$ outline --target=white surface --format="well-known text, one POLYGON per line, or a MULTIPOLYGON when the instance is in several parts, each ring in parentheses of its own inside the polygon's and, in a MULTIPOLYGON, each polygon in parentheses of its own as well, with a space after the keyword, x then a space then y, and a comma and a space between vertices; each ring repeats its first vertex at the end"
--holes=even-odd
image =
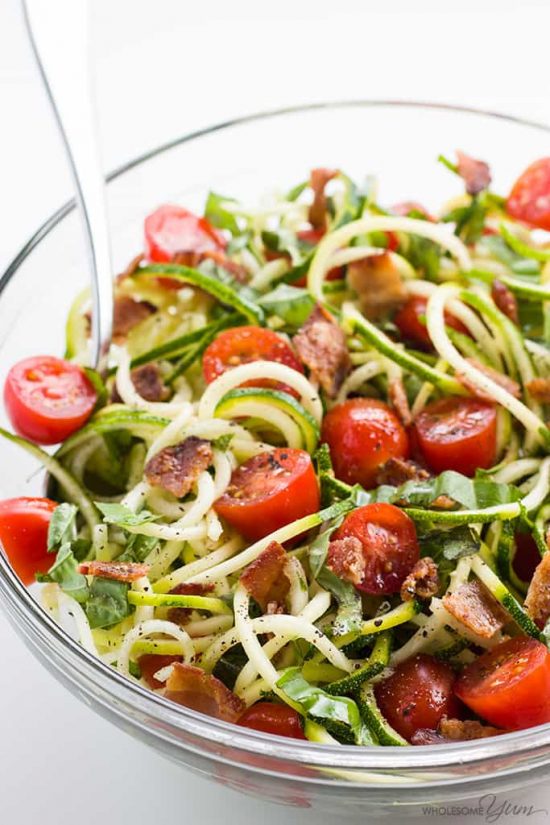
MULTIPOLYGON (((93 15, 98 101, 106 169, 177 134, 241 113, 311 100, 370 97, 447 101, 490 108, 550 122, 548 87, 548 39, 550 6, 546 0, 492 0, 435 1, 279 0, 275 3, 207 0, 93 0, 93 15)), ((182 772, 100 719, 61 688, 29 655, 0 615, 0 722, 0 822, 12 825, 86 825, 117 822, 144 825, 161 815, 163 822, 210 823, 300 823, 325 822, 319 815, 261 804, 182 772)), ((17 0, 0 0, 0 106, 2 113, 0 168, 0 270, 38 223, 70 193, 70 183, 55 130, 25 40, 17 0)), ((550 808, 550 790, 515 796, 512 802, 550 808)), ((499 822, 548 823, 550 816, 507 813, 499 822)), ((488 821, 456 816, 450 821, 488 821)))

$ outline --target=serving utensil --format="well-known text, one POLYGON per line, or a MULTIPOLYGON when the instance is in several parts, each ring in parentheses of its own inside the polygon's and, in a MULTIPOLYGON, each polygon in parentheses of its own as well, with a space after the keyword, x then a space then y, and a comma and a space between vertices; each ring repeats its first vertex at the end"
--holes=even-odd
POLYGON ((104 178, 100 161, 96 119, 89 66, 89 25, 87 0, 23 0, 25 23, 40 72, 66 150, 74 180, 88 254, 92 298, 90 358, 92 366, 99 368, 106 357, 111 339, 113 316, 113 286, 111 254, 104 188, 104 178))

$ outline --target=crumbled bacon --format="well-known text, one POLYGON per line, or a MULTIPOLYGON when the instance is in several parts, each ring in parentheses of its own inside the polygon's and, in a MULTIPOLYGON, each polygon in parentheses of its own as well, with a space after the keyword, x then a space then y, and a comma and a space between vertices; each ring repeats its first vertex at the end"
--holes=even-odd
POLYGON ((245 569, 240 578, 240 582, 265 612, 270 603, 272 612, 274 603, 278 606, 283 605, 290 588, 290 581, 285 572, 287 557, 285 550, 278 542, 273 541, 268 546, 255 561, 254 561, 245 569))
POLYGON ((136 273, 145 257, 142 252, 133 258, 126 267, 116 278, 117 283, 121 282, 125 279, 132 276, 136 273))
POLYGON ((419 465, 412 461, 398 458, 391 458, 378 470, 375 481, 377 486, 382 485, 389 485, 397 487, 411 480, 419 481, 428 479, 430 477, 428 472, 419 465))
POLYGON ((528 614, 541 630, 543 628, 550 617, 550 550, 542 558, 536 568, 529 586, 524 603, 525 608, 528 614))
POLYGON ((110 579, 122 582, 132 582, 137 580, 142 577, 147 575, 150 569, 150 565, 142 563, 128 562, 120 562, 114 561, 110 562, 98 561, 93 560, 82 562, 79 567, 79 571, 85 575, 96 576, 110 579))
POLYGON ((437 731, 432 729, 420 729, 415 732, 411 739, 411 745, 427 745, 442 744, 457 741, 467 741, 499 735, 506 732, 497 728, 483 724, 475 720, 469 720, 449 719, 444 716, 438 726, 437 731))
POLYGON ((156 454, 147 462, 144 471, 147 482, 153 486, 159 486, 172 493, 178 498, 185 496, 191 489, 194 483, 202 472, 206 470, 213 460, 213 452, 210 442, 195 436, 191 436, 178 444, 165 448, 156 454))
MULTIPOLYGON (((191 595, 202 596, 214 590, 214 584, 185 582, 177 585, 170 592, 171 595, 191 595)), ((167 619, 177 624, 185 624, 189 619, 192 609, 183 607, 175 607, 168 610, 167 619)))
POLYGON ((403 601, 408 601, 415 598, 424 599, 430 598, 437 593, 439 586, 438 567, 431 557, 427 556, 418 560, 403 582, 401 586, 400 594, 403 601))
POLYGON ((136 368, 131 371, 131 380, 138 394, 143 398, 150 402, 163 401, 170 397, 170 391, 163 382, 160 370, 156 363, 148 363, 136 368))
POLYGON ((477 580, 462 584, 454 592, 446 594, 443 598, 443 604, 446 610, 462 624, 480 637, 489 639, 506 624, 509 618, 489 591, 477 580))
POLYGON ((415 731, 410 740, 410 743, 415 746, 422 746, 442 744, 448 741, 448 740, 436 731, 428 728, 422 728, 415 731))
MULTIPOLYGON (((519 384, 508 376, 492 368, 481 363, 473 358, 467 358, 466 361, 495 383, 504 389, 514 397, 519 398, 521 394, 521 389, 519 384)), ((455 376, 458 381, 476 397, 481 400, 490 401, 494 401, 492 396, 481 389, 467 376, 462 371, 457 371, 455 376)))
POLYGON ((211 260, 216 265, 221 267, 233 275, 236 280, 241 283, 246 283, 248 280, 248 272, 243 266, 232 260, 222 251, 218 250, 205 250, 201 251, 187 250, 182 250, 173 254, 171 262, 173 263, 192 268, 196 268, 204 261, 211 260))
POLYGON ((550 379, 546 378, 535 378, 525 384, 527 390, 533 399, 540 403, 546 404, 550 404, 550 379))
POLYGON ((443 717, 438 726, 438 733, 444 737, 447 741, 467 741, 499 735, 506 732, 495 727, 483 724, 476 720, 462 720, 443 717))
POLYGON ((456 503, 453 499, 446 495, 442 494, 437 497, 430 503, 430 507, 437 509, 444 510, 451 510, 456 507, 456 503))
POLYGON ((363 580, 366 566, 366 562, 361 541, 357 537, 349 536, 344 538, 330 542, 327 555, 327 567, 335 573, 338 577, 355 585, 359 585, 363 580))
POLYGON ((115 343, 121 343, 132 329, 151 315, 157 311, 157 308, 149 302, 136 300, 126 295, 121 295, 116 297, 114 305, 113 324, 112 338, 115 343))
POLYGON ((486 162, 474 159, 457 149, 457 169, 458 173, 465 183, 467 193, 471 195, 476 195, 483 190, 488 188, 491 181, 491 175, 489 166, 486 162))
POLYGON ((168 699, 191 709, 231 723, 236 722, 245 709, 244 703, 218 679, 200 668, 187 664, 176 662, 173 666, 172 672, 166 683, 165 697, 168 699))
POLYGON ((386 251, 379 254, 374 254, 349 264, 347 275, 348 283, 357 294, 361 311, 369 319, 374 321, 379 320, 394 312, 406 302, 408 297, 400 272, 393 261, 390 252, 386 251))
POLYGON ((320 384, 329 397, 335 397, 351 367, 351 363, 344 333, 329 313, 320 306, 317 306, 292 340, 301 361, 309 368, 312 375, 320 384))
POLYGON ((388 395, 391 406, 394 408, 403 425, 407 427, 412 424, 412 416, 408 400, 403 383, 402 378, 397 378, 389 382, 388 391, 388 395))
POLYGON ((498 309, 511 320, 514 324, 519 325, 519 315, 517 299, 510 289, 498 279, 494 279, 491 288, 491 296, 498 309))
POLYGON ((338 171, 324 168, 316 168, 311 171, 310 180, 310 185, 314 194, 314 198, 309 210, 308 220, 315 229, 327 230, 327 200, 325 192, 325 188, 329 181, 338 175, 338 171))
POLYGON ((142 654, 137 661, 141 672, 141 676, 153 690, 164 688, 164 683, 159 681, 155 678, 155 674, 166 667, 172 665, 176 662, 182 662, 182 656, 172 655, 150 654, 142 654))

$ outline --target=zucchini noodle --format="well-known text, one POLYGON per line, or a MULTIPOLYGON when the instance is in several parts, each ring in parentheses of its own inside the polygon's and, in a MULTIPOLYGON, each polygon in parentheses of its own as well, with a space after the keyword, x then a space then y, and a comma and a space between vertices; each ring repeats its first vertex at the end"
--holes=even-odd
POLYGON ((128 678, 132 678, 129 667, 130 657, 133 646, 137 640, 152 634, 160 634, 171 636, 180 642, 182 655, 185 662, 193 662, 195 655, 195 649, 191 638, 185 630, 173 622, 155 619, 139 623, 132 628, 125 636, 118 652, 117 661, 117 670, 128 678))

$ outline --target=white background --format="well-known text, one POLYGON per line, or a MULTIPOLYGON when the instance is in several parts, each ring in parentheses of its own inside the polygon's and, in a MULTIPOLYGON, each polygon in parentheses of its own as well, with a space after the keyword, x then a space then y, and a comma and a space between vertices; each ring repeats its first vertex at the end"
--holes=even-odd
MULTIPOLYGON (((92 0, 96 83, 105 168, 109 168, 167 139, 231 116, 292 103, 341 98, 392 98, 446 101, 488 108, 550 122, 548 71, 550 8, 549 0, 463 0, 459 2, 416 0, 280 0, 276 2, 233 0, 92 0)), ((123 823, 143 825, 157 819, 205 825, 290 822, 324 824, 321 816, 261 804, 184 773, 113 728, 71 697, 31 658, 0 615, 0 822, 12 825, 81 825, 123 823)), ((0 0, 0 271, 40 221, 70 194, 70 183, 56 133, 26 43, 17 0, 0 0)), ((550 809, 550 789, 514 799, 550 809)), ((52 2, 51 26, 63 27, 52 2)), ((524 820, 534 824, 550 821, 550 817, 537 815, 524 820)), ((523 817, 509 817, 500 822, 523 821, 523 817)), ((1 467, 4 485, 10 468, 1 467)))

